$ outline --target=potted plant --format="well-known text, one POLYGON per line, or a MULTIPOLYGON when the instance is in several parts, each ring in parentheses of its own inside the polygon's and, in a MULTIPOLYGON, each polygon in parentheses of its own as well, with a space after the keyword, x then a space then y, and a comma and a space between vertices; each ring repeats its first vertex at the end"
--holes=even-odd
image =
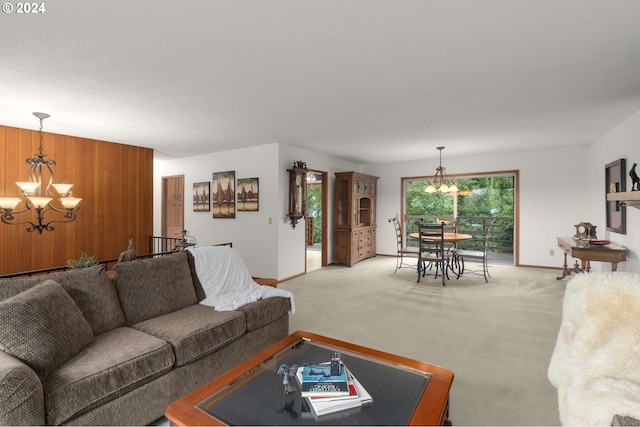
POLYGON ((84 252, 82 252, 80 258, 76 260, 68 260, 67 262, 71 269, 78 269, 90 267, 97 264, 94 256, 90 256, 84 252))

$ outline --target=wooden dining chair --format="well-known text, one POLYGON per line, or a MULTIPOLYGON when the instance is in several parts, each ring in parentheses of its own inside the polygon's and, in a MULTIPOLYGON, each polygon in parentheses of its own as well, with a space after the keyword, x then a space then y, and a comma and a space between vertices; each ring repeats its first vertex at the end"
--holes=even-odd
POLYGON ((395 268, 394 273, 399 269, 405 267, 410 268, 414 268, 414 266, 408 263, 403 262, 405 257, 409 258, 413 258, 417 259, 418 255, 418 250, 414 248, 408 248, 404 246, 403 241, 402 228, 400 223, 397 217, 387 219, 394 224, 396 238, 397 248, 397 263, 395 268))
POLYGON ((466 271, 465 266, 465 258, 477 260, 482 263, 482 270, 469 270, 470 273, 484 276, 486 282, 488 283, 488 278, 491 277, 488 268, 488 262, 487 258, 488 250, 488 243, 490 236, 491 230, 497 221, 494 217, 488 224, 483 237, 482 246, 482 250, 474 250, 458 249, 456 252, 456 259, 460 266, 459 269, 461 276, 466 271))
POLYGON ((444 224, 427 224, 419 223, 418 227, 419 233, 419 257, 417 265, 418 277, 417 283, 420 283, 420 278, 425 276, 427 266, 435 267, 435 278, 437 278, 439 270, 442 280, 442 285, 445 286, 445 275, 448 280, 449 256, 445 247, 444 234, 444 224))

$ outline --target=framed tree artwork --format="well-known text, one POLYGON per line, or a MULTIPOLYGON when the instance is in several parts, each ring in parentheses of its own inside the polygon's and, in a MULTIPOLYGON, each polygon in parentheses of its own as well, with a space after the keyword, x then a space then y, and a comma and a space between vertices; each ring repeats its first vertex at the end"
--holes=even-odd
POLYGON ((235 218, 235 171, 228 171, 224 172, 213 172, 213 186, 211 195, 213 218, 235 218))
POLYGON ((622 205, 619 201, 608 201, 606 197, 607 193, 622 192, 626 192, 626 166, 625 159, 620 159, 610 163, 605 166, 605 192, 606 214, 606 230, 622 234, 626 234, 626 207, 622 205))
POLYGON ((255 178, 238 178, 237 183, 237 198, 236 203, 238 211, 259 211, 259 178, 255 178))
POLYGON ((193 211, 196 212, 210 211, 210 182, 198 182, 193 184, 193 211))

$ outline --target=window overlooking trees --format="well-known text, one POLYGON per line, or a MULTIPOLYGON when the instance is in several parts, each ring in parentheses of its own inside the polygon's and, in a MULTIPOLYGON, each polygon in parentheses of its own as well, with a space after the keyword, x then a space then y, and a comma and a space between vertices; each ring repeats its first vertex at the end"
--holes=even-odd
MULTIPOLYGON (((437 218, 458 218, 458 232, 480 236, 491 218, 499 218, 498 223, 493 227, 491 246, 494 252, 510 254, 512 260, 514 249, 514 227, 517 172, 503 174, 470 176, 460 177, 456 180, 459 191, 455 193, 426 193, 425 191, 429 177, 421 178, 403 178, 404 198, 404 221, 405 238, 411 233, 417 231, 417 222, 421 221, 432 222, 437 218)), ((408 239, 406 245, 411 246, 415 243, 408 239)))

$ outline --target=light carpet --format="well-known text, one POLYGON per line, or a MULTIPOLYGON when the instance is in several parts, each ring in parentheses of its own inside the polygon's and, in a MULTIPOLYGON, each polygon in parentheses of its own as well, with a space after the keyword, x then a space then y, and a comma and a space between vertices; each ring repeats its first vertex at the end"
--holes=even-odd
POLYGON ((305 330, 446 367, 454 372, 455 376, 450 396, 450 417, 454 425, 559 425, 556 391, 547 378, 547 371, 561 322, 563 297, 567 279, 556 280, 559 270, 491 265, 489 284, 481 276, 465 274, 458 281, 453 276, 443 288, 440 281, 429 275, 418 284, 416 270, 403 268, 394 273, 396 258, 379 256, 360 262, 352 267, 340 266, 325 267, 282 283, 278 287, 291 291, 296 299, 297 313, 290 318, 290 330, 305 330))

